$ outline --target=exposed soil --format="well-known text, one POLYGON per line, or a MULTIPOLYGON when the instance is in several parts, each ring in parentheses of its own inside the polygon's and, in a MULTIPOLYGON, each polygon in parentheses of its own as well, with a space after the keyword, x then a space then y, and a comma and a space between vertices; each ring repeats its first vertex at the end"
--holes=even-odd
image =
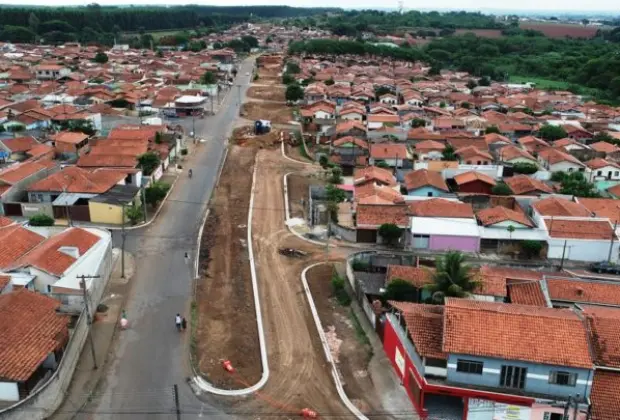
POLYGON ((261 148, 268 147, 274 147, 281 142, 280 131, 276 129, 274 129, 269 133, 261 135, 254 135, 254 126, 244 126, 233 129, 232 137, 235 143, 240 146, 261 148))
POLYGON ((526 23, 520 23, 519 26, 522 29, 530 29, 542 32, 546 36, 552 38, 565 38, 569 37, 576 38, 591 38, 595 36, 599 28, 594 26, 584 26, 576 24, 541 22, 530 22, 526 23))
POLYGON ((245 118, 253 121, 261 119, 270 121, 274 124, 289 124, 293 119, 292 109, 283 104, 260 102, 245 102, 241 108, 240 115, 245 118))
MULTIPOLYGON (((290 418, 296 418, 301 409, 308 408, 330 417, 343 416, 350 417, 350 412, 340 403, 322 348, 301 283, 300 274, 304 267, 314 262, 325 258, 325 250, 297 238, 288 231, 284 224, 284 204, 282 177, 286 172, 306 169, 283 158, 279 151, 265 149, 258 152, 253 222, 253 241, 270 369, 270 379, 255 400, 234 403, 238 408, 252 412, 287 412, 290 418), (310 253, 306 258, 291 258, 280 255, 277 250, 282 247, 296 248, 310 253)), ((341 260, 346 256, 341 248, 330 251, 330 258, 341 260)))
POLYGON ((323 179, 309 175, 295 174, 290 174, 287 179, 288 187, 290 212, 292 218, 302 218, 307 219, 308 216, 307 211, 307 207, 309 199, 309 189, 310 185, 322 185, 326 183, 323 179))
POLYGON ((300 149, 300 145, 294 145, 287 144, 286 147, 286 152, 287 156, 291 158, 299 161, 302 162, 312 163, 312 160, 308 159, 307 157, 303 155, 300 149))
POLYGON ((285 102, 285 88, 280 86, 272 86, 268 87, 264 86, 251 86, 248 90, 246 94, 249 98, 254 98, 254 99, 274 101, 285 102))
POLYGON ((232 146, 230 150, 210 208, 210 213, 204 228, 200 255, 201 277, 198 281, 196 295, 198 319, 196 335, 196 351, 198 366, 207 379, 216 386, 230 389, 246 387, 241 381, 253 384, 259 380, 262 370, 261 366, 247 243, 247 218, 256 149, 232 146), (233 376, 226 372, 221 365, 221 360, 230 360, 238 375, 233 376))
POLYGON ((364 413, 384 411, 375 395, 376 391, 367 371, 368 365, 372 356, 372 348, 352 311, 350 307, 340 305, 333 296, 331 284, 332 274, 334 269, 331 264, 323 264, 313 268, 307 272, 307 281, 330 347, 332 355, 337 364, 345 392, 351 401, 364 413))
POLYGON ((260 72, 259 75, 258 79, 255 80, 256 83, 268 85, 281 85, 282 83, 282 77, 277 74, 279 73, 275 72, 271 73, 260 72))

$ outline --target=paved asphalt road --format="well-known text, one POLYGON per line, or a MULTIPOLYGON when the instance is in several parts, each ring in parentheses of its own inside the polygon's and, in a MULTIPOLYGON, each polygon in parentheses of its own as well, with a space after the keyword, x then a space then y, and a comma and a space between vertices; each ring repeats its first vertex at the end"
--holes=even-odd
MULTIPOLYGON (((234 86, 223 103, 217 115, 196 121, 196 134, 211 140, 198 147, 188 166, 193 169, 194 176, 190 179, 183 173, 156 221, 147 228, 128 232, 125 248, 136 256, 136 271, 132 293, 125 308, 132 328, 122 332, 108 366, 104 381, 98 389, 94 399, 79 418, 112 419, 124 418, 139 419, 175 419, 173 385, 178 384, 183 419, 212 418, 227 418, 214 408, 198 400, 191 391, 186 381, 189 374, 188 363, 188 351, 181 334, 176 331, 174 319, 176 313, 184 313, 189 319, 189 305, 198 231, 213 189, 231 125, 239 111, 239 89, 234 86), (189 260, 184 258, 185 251, 189 253, 189 260)), ((254 59, 249 59, 241 64, 237 83, 243 85, 240 95, 243 99, 249 81, 246 72, 251 72, 254 59)), ((115 247, 120 245, 120 232, 114 232, 115 247)))

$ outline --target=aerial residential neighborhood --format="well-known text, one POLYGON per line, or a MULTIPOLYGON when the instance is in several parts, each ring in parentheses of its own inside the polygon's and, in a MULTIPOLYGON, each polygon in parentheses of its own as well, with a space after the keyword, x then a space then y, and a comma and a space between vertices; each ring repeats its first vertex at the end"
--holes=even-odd
POLYGON ((422 12, 401 1, 394 10, 349 10, 349 6, 170 6, 128 7, 94 3, 68 7, 0 6, 0 419, 231 418, 250 417, 464 420, 620 420, 620 102, 619 19, 612 12, 563 14, 520 12, 516 14, 456 11, 422 12))

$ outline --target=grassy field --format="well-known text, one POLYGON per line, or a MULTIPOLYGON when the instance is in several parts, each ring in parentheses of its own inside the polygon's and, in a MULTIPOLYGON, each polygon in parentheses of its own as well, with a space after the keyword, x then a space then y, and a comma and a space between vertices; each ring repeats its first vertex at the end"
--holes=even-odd
POLYGON ((537 84, 534 87, 541 89, 560 90, 564 90, 568 88, 569 84, 568 82, 558 81, 540 78, 523 76, 510 76, 509 81, 512 83, 525 83, 529 82, 537 84))

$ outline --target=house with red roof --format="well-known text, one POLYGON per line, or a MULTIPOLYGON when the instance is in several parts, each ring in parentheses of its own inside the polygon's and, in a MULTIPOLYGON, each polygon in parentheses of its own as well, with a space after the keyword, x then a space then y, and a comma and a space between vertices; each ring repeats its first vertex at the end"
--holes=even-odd
POLYGON ((583 163, 586 165, 586 178, 592 182, 597 181, 620 181, 620 166, 618 163, 601 158, 595 158, 583 163))
POLYGON ((484 413, 498 418, 507 412, 521 419, 562 418, 565 404, 578 393, 576 418, 571 415, 571 420, 586 420, 594 370, 586 322, 572 309, 562 309, 454 298, 446 298, 444 306, 390 301, 392 311, 385 314, 383 328, 383 347, 397 375, 401 381, 419 416, 423 418, 454 418, 473 419, 484 413))

